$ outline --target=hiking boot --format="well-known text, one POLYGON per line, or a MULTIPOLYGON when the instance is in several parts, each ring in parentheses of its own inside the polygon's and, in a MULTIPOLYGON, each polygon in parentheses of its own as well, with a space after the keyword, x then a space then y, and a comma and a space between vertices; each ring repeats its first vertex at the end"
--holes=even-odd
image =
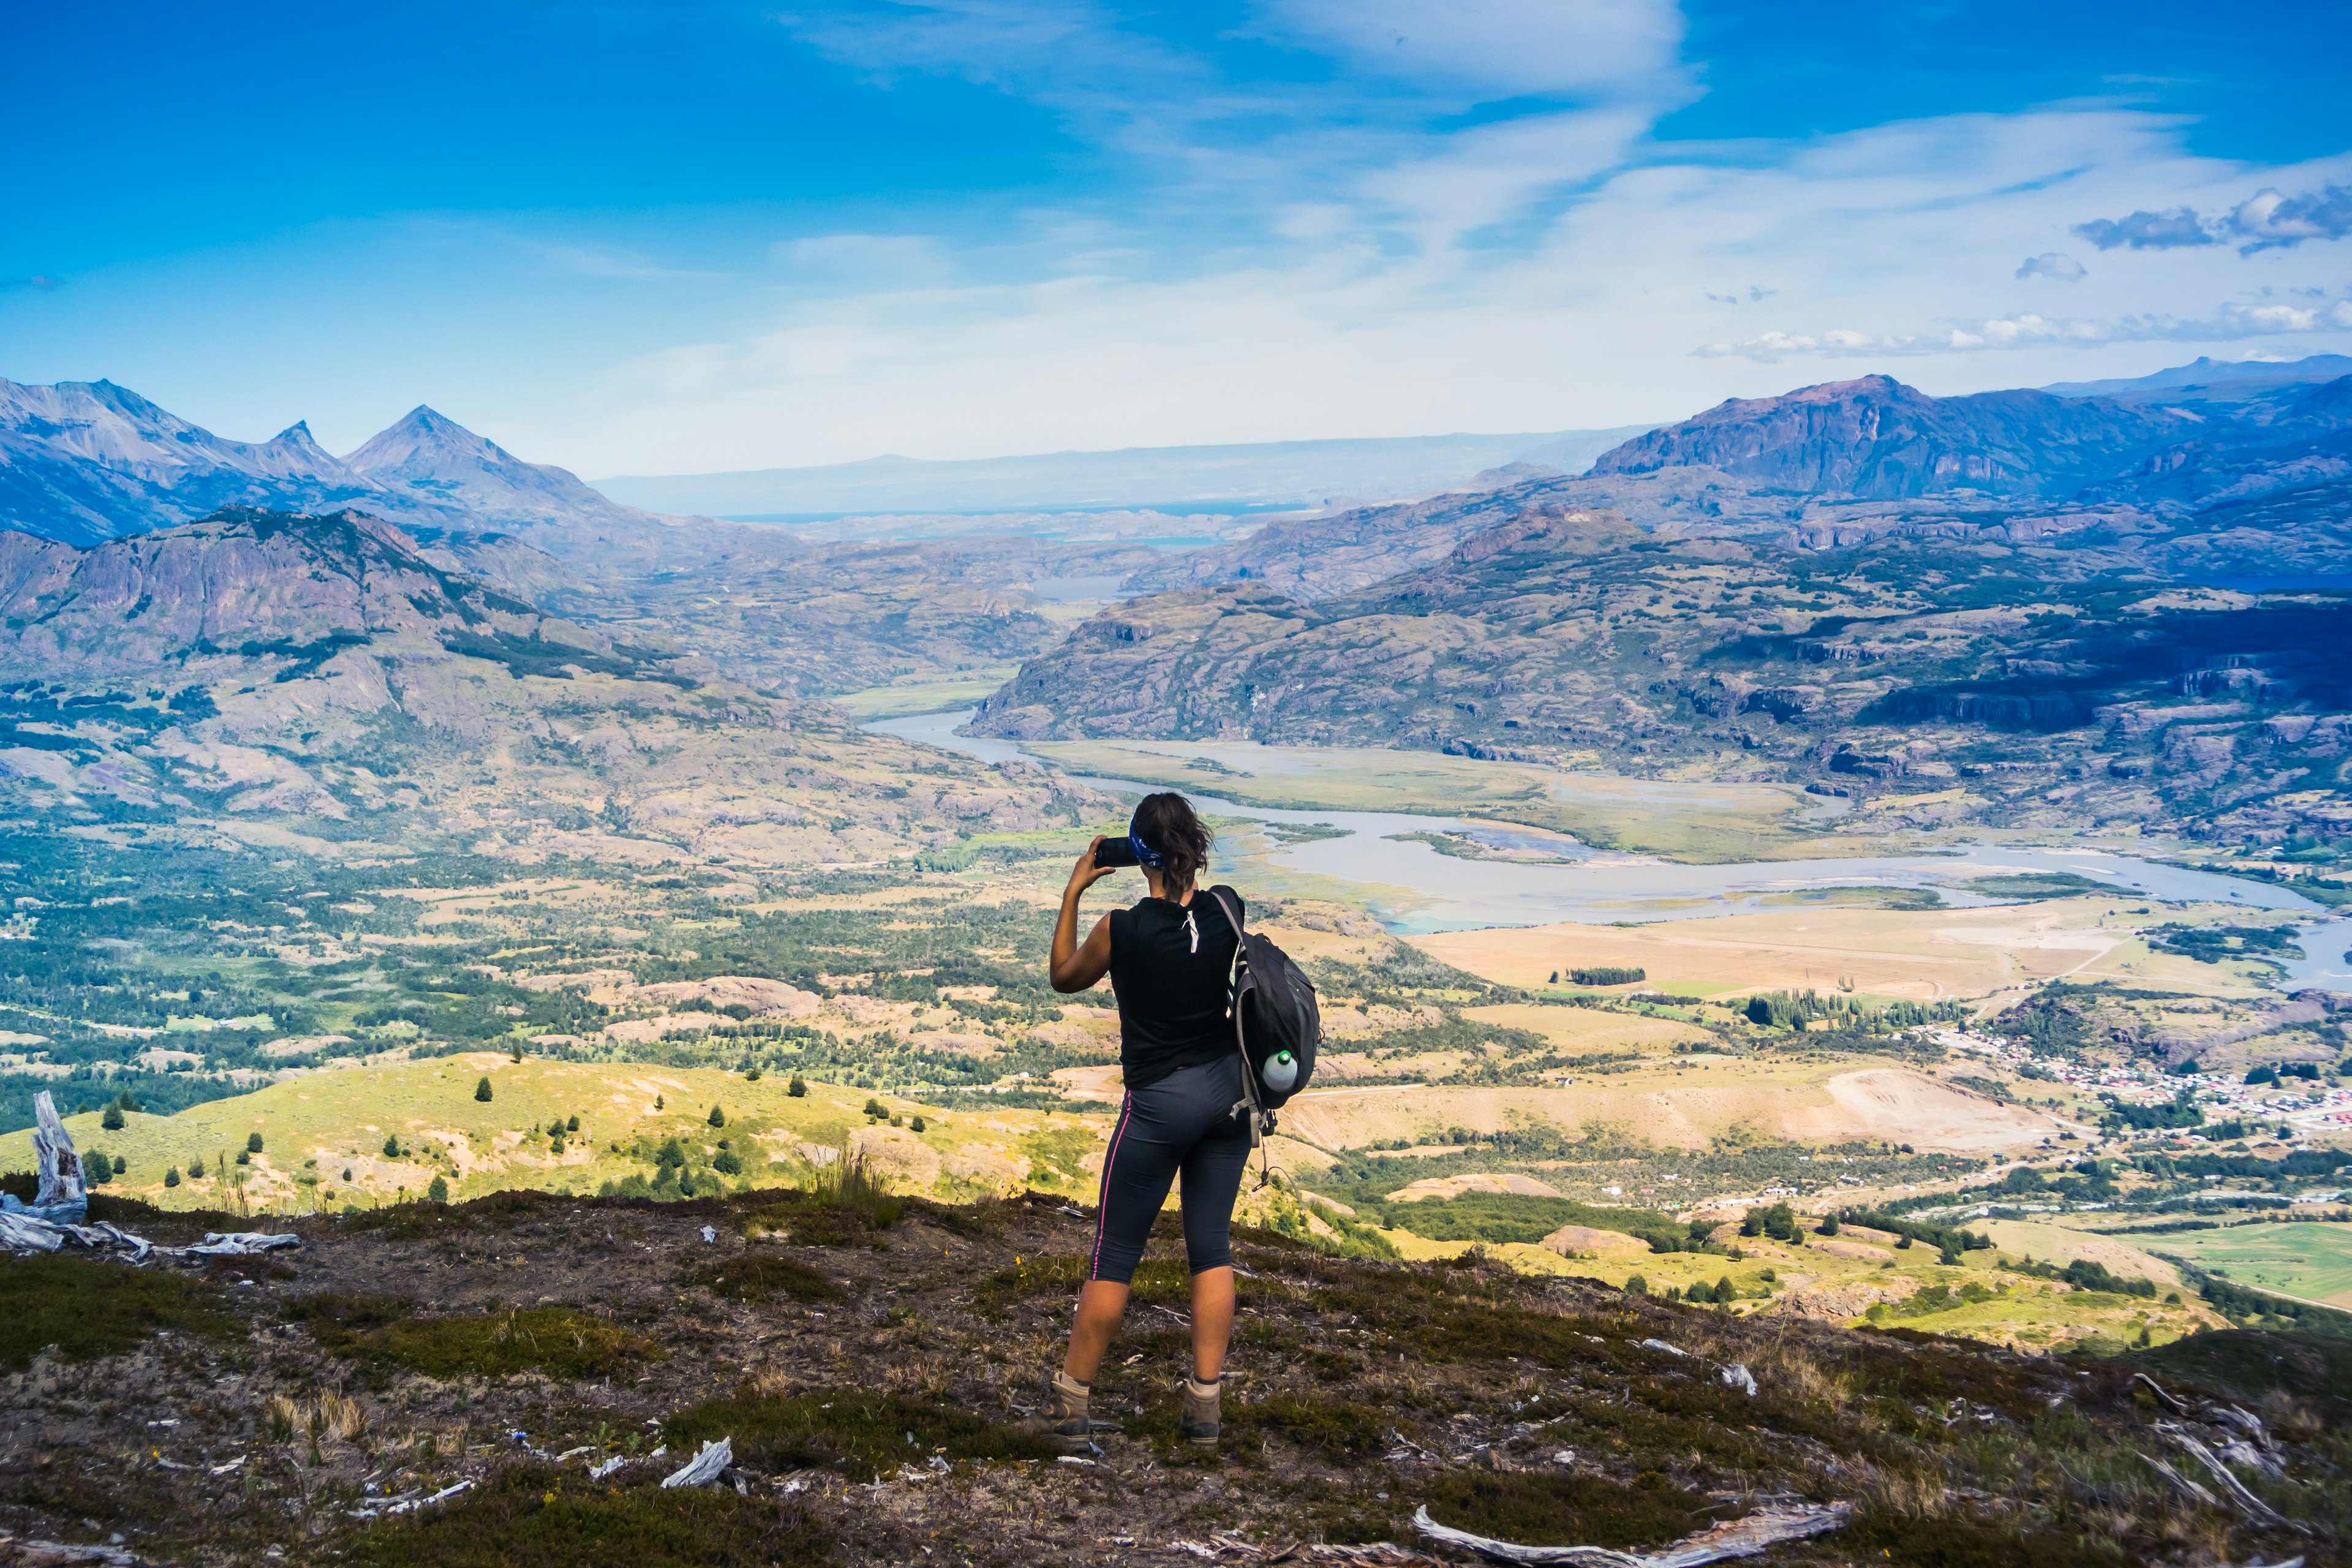
POLYGON ((1045 1436, 1073 1449, 1088 1447, 1094 1431, 1111 1427, 1111 1424, 1093 1422, 1089 1417, 1090 1386, 1069 1378, 1066 1373, 1056 1372, 1049 1382, 1047 1405, 1044 1414, 1030 1416, 1019 1424, 1022 1430, 1045 1436))
POLYGON ((1183 1436, 1188 1443, 1203 1447, 1214 1447, 1219 1441, 1221 1422, 1221 1382, 1203 1383, 1188 1378, 1183 1386, 1181 1421, 1183 1436))

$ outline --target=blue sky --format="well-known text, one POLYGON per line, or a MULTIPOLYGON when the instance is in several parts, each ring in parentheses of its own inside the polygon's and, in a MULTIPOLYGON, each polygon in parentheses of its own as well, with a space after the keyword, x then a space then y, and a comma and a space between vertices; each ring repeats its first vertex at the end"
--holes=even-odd
POLYGON ((1882 370, 1937 393, 2139 372, 2197 355, 2288 357, 2352 348, 2351 7, 2189 4, 1670 5, 1653 0, 1286 0, 1154 6, 1055 0, 866 4, 525 3, 169 5, 13 6, 0 57, 15 153, 0 168, 0 374, 25 381, 110 377, 226 435, 259 438, 302 416, 337 451, 425 401, 526 454, 597 475, 1187 442, 1599 426, 1675 416, 1720 399, 1882 370))

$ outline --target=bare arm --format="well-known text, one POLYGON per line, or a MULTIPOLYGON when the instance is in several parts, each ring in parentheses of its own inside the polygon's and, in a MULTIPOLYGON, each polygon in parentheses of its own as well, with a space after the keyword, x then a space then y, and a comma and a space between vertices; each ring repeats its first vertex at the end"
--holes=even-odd
POLYGON ((1082 944, 1076 937, 1078 905, 1085 890, 1113 869, 1094 865, 1095 848, 1103 841, 1098 837, 1092 841, 1075 865, 1062 900, 1055 929, 1050 953, 1049 980, 1055 992, 1069 994, 1085 991, 1099 982, 1108 972, 1110 962, 1110 937, 1107 916, 1097 920, 1082 944))

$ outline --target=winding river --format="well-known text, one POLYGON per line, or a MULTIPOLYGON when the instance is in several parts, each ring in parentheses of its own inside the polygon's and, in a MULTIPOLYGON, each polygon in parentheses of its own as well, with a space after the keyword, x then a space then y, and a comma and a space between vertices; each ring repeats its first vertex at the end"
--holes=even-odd
MULTIPOLYGON (((1217 815, 1278 824, 1327 826, 1340 834, 1270 847, 1265 858, 1289 870, 1362 886, 1366 903, 1400 934, 1496 926, 1690 919, 1762 910, 1774 897, 1829 887, 1932 888, 1949 905, 1996 903, 1962 885, 1974 879, 2032 872, 2073 874, 2113 888, 2117 897, 2163 901, 2232 903, 2311 917, 2302 942, 2307 957, 2288 965, 2282 985, 2352 991, 2352 920, 2331 919, 2324 908, 2284 887, 2149 862, 2092 845, 2028 848, 1983 845, 1933 854, 1693 865, 1589 849, 1545 834, 1539 840, 1495 825, 1423 814, 1268 808, 1187 790, 1198 805, 1217 815), (1499 848, 1541 847, 1564 864, 1465 859, 1399 835, 1454 833, 1499 848)), ((961 734, 971 709, 877 721, 862 728, 997 763, 1025 755, 1018 743, 961 734)), ((1163 786, 1134 780, 1071 774, 1072 781, 1117 793, 1144 794, 1163 786)))

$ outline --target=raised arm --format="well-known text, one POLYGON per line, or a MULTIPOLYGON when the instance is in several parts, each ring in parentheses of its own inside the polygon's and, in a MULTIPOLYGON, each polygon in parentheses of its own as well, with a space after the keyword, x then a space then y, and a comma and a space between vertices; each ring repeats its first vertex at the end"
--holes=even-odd
POLYGON ((1078 905, 1085 890, 1114 868, 1095 866, 1095 849, 1103 840, 1097 837, 1077 859, 1064 893, 1054 932, 1050 955, 1049 982, 1056 993, 1070 994, 1085 991, 1099 982, 1108 972, 1110 964, 1110 937, 1107 916, 1097 920, 1082 944, 1076 937, 1078 905))

